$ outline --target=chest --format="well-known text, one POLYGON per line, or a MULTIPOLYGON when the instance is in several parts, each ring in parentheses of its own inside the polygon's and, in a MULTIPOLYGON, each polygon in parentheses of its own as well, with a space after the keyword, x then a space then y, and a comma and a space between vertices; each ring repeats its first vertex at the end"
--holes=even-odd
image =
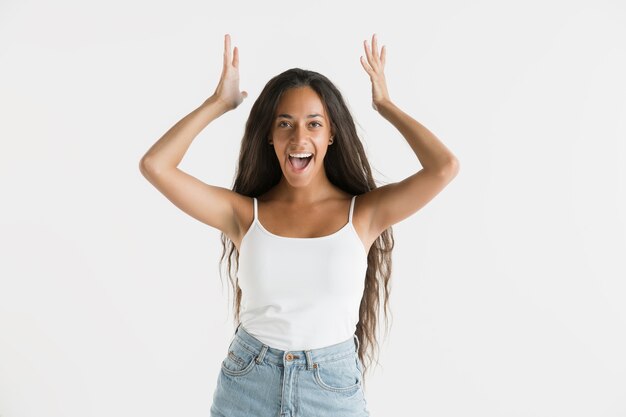
POLYGON ((362 294, 362 285, 367 266, 367 257, 360 240, 354 229, 348 224, 338 231, 330 235, 313 238, 293 238, 277 236, 269 232, 257 223, 252 228, 241 243, 239 262, 239 276, 241 289, 262 297, 294 299, 299 294, 308 297, 334 296, 345 297, 362 294), (296 290, 306 288, 304 292, 296 290))
POLYGON ((343 228, 348 222, 348 216, 331 216, 327 211, 321 210, 309 209, 300 211, 296 214, 292 213, 287 214, 285 213, 275 212, 270 215, 266 215, 259 213, 258 221, 266 231, 279 236, 294 238, 316 238, 331 235, 343 228))

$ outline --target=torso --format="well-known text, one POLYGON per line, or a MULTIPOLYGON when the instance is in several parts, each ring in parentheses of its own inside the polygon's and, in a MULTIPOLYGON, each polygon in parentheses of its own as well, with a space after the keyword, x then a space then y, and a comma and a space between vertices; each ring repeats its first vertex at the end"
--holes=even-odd
MULTIPOLYGON (((349 210, 352 195, 339 190, 337 195, 313 205, 302 207, 287 205, 283 202, 271 199, 267 194, 257 197, 258 205, 258 219, 265 229, 277 236, 299 238, 312 238, 330 235, 341 229, 348 222, 349 210)), ((367 253, 378 235, 370 237, 365 218, 369 218, 367 205, 365 203, 365 194, 356 197, 353 215, 353 225, 367 253)), ((243 201, 235 210, 239 227, 239 233, 235 236, 229 236, 238 251, 243 238, 251 226, 254 218, 253 198, 242 195, 243 201)))

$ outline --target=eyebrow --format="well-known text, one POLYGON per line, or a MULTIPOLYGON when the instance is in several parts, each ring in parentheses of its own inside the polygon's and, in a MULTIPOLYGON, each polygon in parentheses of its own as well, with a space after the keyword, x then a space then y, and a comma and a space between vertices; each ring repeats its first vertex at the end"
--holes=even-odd
MULTIPOLYGON (((277 118, 281 118, 293 119, 293 117, 291 115, 287 114, 280 114, 275 117, 277 118)), ((319 117, 323 118, 325 117, 320 114, 316 114, 311 114, 307 116, 308 118, 319 117)))

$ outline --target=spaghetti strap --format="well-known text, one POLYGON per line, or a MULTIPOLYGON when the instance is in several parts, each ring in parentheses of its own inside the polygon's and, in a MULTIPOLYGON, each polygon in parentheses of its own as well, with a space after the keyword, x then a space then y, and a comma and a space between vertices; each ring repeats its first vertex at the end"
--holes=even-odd
POLYGON ((353 222, 352 221, 353 216, 353 212, 355 201, 356 195, 352 197, 349 214, 349 223, 353 222))
POLYGON ((258 216, 258 212, 257 201, 256 197, 253 197, 254 213, 254 219, 252 220, 257 220, 258 216))

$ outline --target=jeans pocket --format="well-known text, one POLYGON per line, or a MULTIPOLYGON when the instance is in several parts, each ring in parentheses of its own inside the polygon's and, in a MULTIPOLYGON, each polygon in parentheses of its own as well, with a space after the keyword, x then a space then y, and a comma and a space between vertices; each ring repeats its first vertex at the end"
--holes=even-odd
POLYGON ((354 354, 346 357, 328 362, 317 363, 317 367, 314 368, 314 378, 317 385, 325 390, 337 392, 347 392, 352 391, 360 387, 361 383, 361 372, 358 367, 354 354))
POLYGON ((256 358, 259 354, 242 345, 235 340, 232 341, 228 349, 228 352, 221 365, 222 371, 229 376, 243 376, 250 372, 256 364, 256 358))

